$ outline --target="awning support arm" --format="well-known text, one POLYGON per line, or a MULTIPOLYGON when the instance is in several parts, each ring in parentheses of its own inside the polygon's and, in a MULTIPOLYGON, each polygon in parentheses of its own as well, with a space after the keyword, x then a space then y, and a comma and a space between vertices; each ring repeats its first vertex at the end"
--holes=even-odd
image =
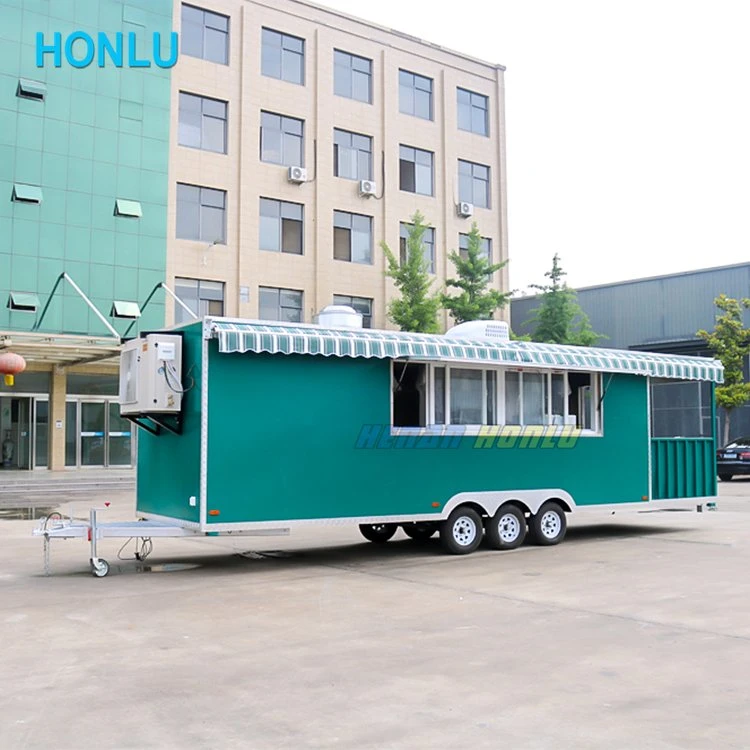
POLYGON ((68 282, 79 296, 83 299, 86 304, 94 313, 116 339, 120 342, 120 335, 116 330, 106 319, 86 295, 67 273, 63 272, 59 276, 56 281, 39 318, 35 324, 32 330, 37 331, 41 325, 58 287, 63 280, 68 282))
POLYGON ((597 410, 600 409, 609 387, 614 374, 610 374, 606 384, 603 389, 597 406, 597 410))
MULTIPOLYGON (((197 320, 198 316, 163 282, 159 282, 151 291, 145 301, 140 307, 141 312, 143 312, 157 291, 161 288, 179 304, 193 319, 197 320)), ((134 319, 125 331, 122 337, 124 339, 127 337, 130 331, 137 321, 134 319)))

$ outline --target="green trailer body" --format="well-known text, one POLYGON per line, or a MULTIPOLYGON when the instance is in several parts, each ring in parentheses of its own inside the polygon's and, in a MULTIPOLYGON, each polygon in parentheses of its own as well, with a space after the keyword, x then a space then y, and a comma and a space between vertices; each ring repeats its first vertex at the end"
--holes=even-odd
MULTIPOLYGON (((213 318, 181 327, 183 400, 179 433, 161 430, 155 435, 140 430, 138 448, 137 511, 143 517, 168 520, 208 533, 315 522, 400 523, 443 520, 457 505, 470 504, 486 517, 511 500, 533 515, 549 499, 556 499, 565 510, 645 510, 711 501, 716 494, 715 419, 704 436, 657 438, 651 436, 650 384, 653 378, 708 382, 713 405, 713 384, 722 381, 721 364, 708 359, 511 342, 480 342, 384 331, 348 331, 213 318), (482 374, 485 395, 502 393, 495 384, 509 373, 526 373, 530 390, 544 373, 543 388, 566 384, 564 425, 436 425, 437 385, 430 391, 427 424, 394 426, 394 393, 409 367, 421 369, 430 384, 438 383, 436 368, 454 368, 456 388, 472 382, 469 369, 482 374), (573 423, 570 384, 581 380, 581 373, 589 373, 588 394, 596 428, 587 430, 573 423)), ((485 413, 498 414, 495 405, 485 413)))

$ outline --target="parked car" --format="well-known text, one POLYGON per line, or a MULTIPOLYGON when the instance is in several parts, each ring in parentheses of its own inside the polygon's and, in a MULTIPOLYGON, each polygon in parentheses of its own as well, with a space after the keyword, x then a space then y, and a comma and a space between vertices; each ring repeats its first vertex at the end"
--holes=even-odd
POLYGON ((750 437, 741 437, 733 440, 722 449, 717 450, 717 473, 721 481, 730 481, 734 475, 750 474, 750 437))

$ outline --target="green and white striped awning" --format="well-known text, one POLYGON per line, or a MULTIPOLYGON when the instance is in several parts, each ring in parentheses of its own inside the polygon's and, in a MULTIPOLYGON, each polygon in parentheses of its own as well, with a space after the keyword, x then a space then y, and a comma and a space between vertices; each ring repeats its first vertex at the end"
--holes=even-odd
POLYGON ((621 350, 514 341, 484 341, 450 338, 439 335, 365 329, 329 329, 311 325, 270 324, 264 322, 206 319, 210 336, 217 339, 220 353, 265 352, 275 354, 295 354, 346 357, 434 360, 479 363, 485 362, 518 367, 525 366, 546 369, 572 369, 607 372, 622 372, 664 378, 723 382, 723 367, 719 361, 700 357, 677 356, 639 351, 621 350))

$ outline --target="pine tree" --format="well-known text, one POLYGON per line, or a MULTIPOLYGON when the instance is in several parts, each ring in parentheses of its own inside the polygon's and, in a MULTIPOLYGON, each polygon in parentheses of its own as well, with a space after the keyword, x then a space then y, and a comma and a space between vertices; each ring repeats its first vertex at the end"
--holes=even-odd
POLYGON ((530 286, 540 292, 540 305, 532 311, 532 318, 527 322, 534 326, 532 340, 539 342, 592 346, 604 336, 593 331, 588 317, 578 304, 576 291, 567 286, 563 278, 567 273, 561 268, 559 256, 554 254, 552 269, 544 274, 551 280, 549 284, 530 286))
POLYGON ((406 241, 406 253, 402 263, 394 254, 385 242, 380 243, 386 256, 388 267, 386 275, 393 279, 400 296, 389 303, 388 311, 390 319, 403 331, 434 333, 439 333, 438 314, 440 306, 440 295, 431 291, 432 282, 425 253, 424 235, 428 227, 422 214, 418 210, 412 217, 406 241))
POLYGON ((705 341, 713 355, 721 361, 724 367, 724 384, 716 387, 715 393, 717 405, 724 409, 725 416, 723 445, 729 443, 731 418, 733 410, 747 403, 750 398, 750 385, 744 381, 743 363, 745 358, 750 352, 750 330, 743 325, 743 309, 750 309, 750 299, 734 299, 722 294, 713 301, 722 314, 717 314, 714 331, 698 330, 697 335, 705 341))
POLYGON ((468 235, 467 249, 465 257, 454 251, 448 255, 455 267, 458 278, 448 278, 445 286, 460 289, 457 296, 442 295, 442 306, 449 311, 456 324, 474 320, 487 320, 492 318, 495 311, 507 304, 511 296, 511 292, 503 293, 495 289, 488 289, 493 274, 503 268, 508 261, 492 264, 483 251, 482 239, 475 221, 468 235))

